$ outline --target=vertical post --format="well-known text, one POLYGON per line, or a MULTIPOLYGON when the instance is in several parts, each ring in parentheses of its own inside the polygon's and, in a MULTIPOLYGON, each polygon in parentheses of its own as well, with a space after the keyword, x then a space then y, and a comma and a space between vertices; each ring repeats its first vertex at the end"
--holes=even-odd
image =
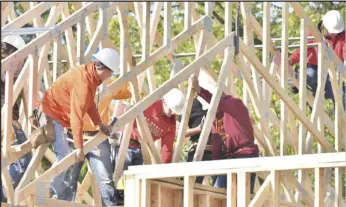
POLYGON ((59 35, 54 39, 53 52, 53 81, 54 83, 61 74, 62 74, 61 65, 61 57, 60 53, 62 41, 61 33, 59 33, 59 35))
POLYGON ((151 195, 151 186, 150 181, 146 179, 142 179, 141 186, 142 184, 141 191, 141 207, 149 207, 151 203, 151 199, 150 201, 151 195))
POLYGON ((280 172, 275 170, 271 172, 272 180, 271 184, 272 194, 271 193, 272 199, 272 205, 273 207, 280 206, 280 172))
MULTIPOLYGON (((269 2, 264 2, 263 5, 263 43, 262 58, 262 62, 264 66, 269 72, 270 69, 269 54, 270 40, 271 42, 270 35, 270 9, 271 3, 269 2)), ((268 84, 263 80, 262 79, 263 94, 264 100, 272 99, 271 98, 269 92, 269 84, 268 84)), ((266 104, 267 111, 269 109, 269 105, 266 104)))
POLYGON ((237 174, 235 173, 228 173, 227 176, 227 195, 226 197, 227 205, 225 206, 230 207, 236 207, 237 205, 237 174))
MULTIPOLYGON (((282 41, 281 46, 282 44, 281 71, 281 87, 284 89, 288 88, 287 87, 287 79, 288 73, 287 75, 288 65, 288 23, 289 13, 288 8, 289 10, 289 4, 286 2, 284 2, 282 8, 283 6, 282 15, 282 41)), ((282 157, 285 153, 284 151, 285 149, 285 142, 287 138, 287 109, 283 100, 280 101, 281 105, 281 112, 280 133, 280 154, 282 157)))
POLYGON ((2 120, 5 122, 4 129, 4 149, 3 147, 5 157, 10 157, 10 152, 11 144, 13 140, 12 135, 12 124, 13 112, 12 108, 13 104, 13 71, 8 69, 5 73, 5 102, 4 106, 5 110, 5 120, 2 120))
POLYGON ((80 65, 84 64, 84 56, 85 38, 85 18, 83 14, 79 23, 78 21, 77 28, 77 60, 77 65, 80 65))
POLYGON ((185 3, 184 14, 185 12, 184 17, 184 30, 188 30, 190 28, 191 24, 191 18, 192 6, 191 4, 193 3, 189 2, 185 2, 184 5, 185 3))
POLYGON ((213 9, 215 2, 211 2, 207 1, 209 2, 205 2, 205 12, 206 16, 209 16, 211 18, 213 15, 213 9))
POLYGON ((184 198, 183 196, 184 203, 183 207, 193 207, 194 205, 194 196, 193 191, 194 181, 195 181, 194 177, 186 176, 184 178, 184 198))
POLYGON ((170 43, 171 39, 171 2, 165 2, 164 5, 164 34, 163 45, 166 45, 170 43))
POLYGON ((324 169, 322 168, 315 168, 315 196, 314 207, 323 207, 324 205, 325 190, 324 181, 324 169))
MULTIPOLYGON (((225 37, 229 35, 232 31, 232 6, 233 6, 232 2, 225 2, 225 37)), ((230 72, 226 82, 227 90, 228 93, 234 95, 236 94, 236 91, 234 87, 234 78, 232 72, 230 72)))
POLYGON ((250 202, 250 174, 246 172, 242 172, 237 174, 237 206, 248 206, 250 202))
POLYGON ((136 180, 134 175, 125 175, 125 194, 128 195, 132 195, 130 196, 125 196, 125 201, 124 199, 125 207, 136 207, 139 205, 136 206, 136 202, 137 204, 139 200, 139 195, 137 195, 137 189, 135 189, 139 186, 136 186, 136 180))
MULTIPOLYGON (((38 48, 36 47, 35 46, 34 53, 30 55, 31 59, 30 75, 29 84, 29 95, 28 112, 28 116, 29 118, 32 114, 36 106, 37 101, 38 89, 38 78, 37 80, 38 74, 37 75, 38 71, 37 72, 38 65, 38 57, 39 59, 38 52, 38 48)), ((31 125, 28 121, 28 134, 31 134, 31 125)))
MULTIPOLYGON (((322 132, 324 135, 324 124, 323 120, 324 108, 325 97, 323 94, 326 76, 327 71, 325 70, 326 66, 325 57, 326 56, 325 49, 326 51, 325 43, 321 42, 323 43, 319 44, 318 53, 318 85, 321 84, 322 86, 322 92, 321 90, 322 95, 315 98, 319 98, 319 105, 317 109, 317 118, 318 116, 317 122, 317 126, 318 130, 322 132)), ((318 146, 318 153, 322 153, 323 151, 321 150, 323 150, 320 144, 318 143, 317 148, 318 146)))
MULTIPOLYGON (((306 84, 307 56, 307 28, 306 21, 303 17, 301 20, 300 31, 300 64, 299 85, 299 106, 301 110, 305 113, 306 111, 306 84)), ((305 146, 305 142, 306 130, 303 123, 299 122, 298 148, 298 154, 300 155, 304 154, 305 146)), ((298 170, 298 182, 302 184, 306 176, 306 172, 302 170, 298 170)), ((299 201, 298 197, 301 196, 299 192, 296 195, 296 201, 299 201)))

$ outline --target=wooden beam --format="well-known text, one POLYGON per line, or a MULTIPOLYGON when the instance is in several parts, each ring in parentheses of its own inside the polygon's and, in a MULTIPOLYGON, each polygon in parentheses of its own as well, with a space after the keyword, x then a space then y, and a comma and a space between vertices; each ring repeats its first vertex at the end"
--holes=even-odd
POLYGON ((19 206, 21 198, 18 197, 18 192, 32 180, 30 179, 33 179, 34 174, 36 170, 41 163, 41 161, 49 145, 47 144, 42 144, 44 145, 40 145, 36 150, 34 155, 30 161, 29 166, 28 164, 27 169, 24 174, 18 185, 15 190, 15 197, 14 204, 19 206))
POLYGON ((151 206, 151 183, 150 181, 146 179, 142 179, 141 182, 141 206, 144 207, 151 206))
MULTIPOLYGON (((169 81, 165 83, 146 98, 137 103, 128 111, 121 116, 115 124, 113 128, 114 131, 119 129, 123 126, 130 121, 141 112, 143 108, 149 107, 152 103, 160 97, 162 97, 165 93, 184 79, 185 79, 198 68, 202 67, 205 63, 205 60, 213 57, 217 54, 223 49, 231 43, 229 43, 233 38, 232 34, 222 40, 216 45, 203 55, 202 55, 200 59, 195 61, 186 67, 173 78, 169 81)), ((53 167, 48 170, 40 176, 38 180, 45 179, 51 179, 54 175, 63 171, 76 162, 75 151, 73 151, 62 160, 53 167)), ((100 132, 91 139, 86 142, 84 146, 84 152, 87 153, 95 146, 96 146, 106 139, 105 135, 100 132)), ((20 193, 19 191, 20 196, 26 197, 31 195, 36 191, 34 186, 37 180, 26 186, 20 193)), ((125 79, 125 76, 121 77, 116 82, 123 78, 125 79)), ((132 77, 129 74, 126 78, 132 77)), ((135 69, 131 71, 128 73, 132 73, 135 69)), ((142 67, 146 63, 142 63, 142 67)))
MULTIPOLYGON (((289 8, 289 4, 285 1, 282 6, 282 39, 281 46, 282 44, 281 63, 281 86, 283 90, 287 90, 287 73, 289 64, 288 53, 288 30, 289 8)), ((285 154, 285 143, 287 139, 287 109, 284 101, 281 98, 280 103, 280 114, 281 112, 280 121, 281 119, 280 126, 280 154, 281 156, 285 154)), ((279 203, 276 205, 280 205, 279 203)))
MULTIPOLYGON (((215 93, 214 93, 210 102, 210 106, 208 110, 205 122, 204 122, 200 137, 197 146, 196 150, 193 161, 201 161, 203 156, 210 132, 211 127, 215 117, 217 108, 221 97, 224 85, 225 79, 227 78, 229 70, 229 66, 231 63, 233 59, 234 53, 234 46, 232 41, 230 45, 230 46, 225 49, 225 58, 221 67, 221 70, 218 79, 215 93)), ((233 37, 232 33, 230 36, 233 37)))
POLYGON ((1 28, 2 30, 6 29, 19 28, 23 27, 24 25, 30 22, 33 18, 38 16, 39 15, 40 15, 46 11, 51 8, 55 5, 60 4, 66 4, 62 2, 42 2, 38 4, 33 8, 27 11, 23 14, 21 15, 17 18, 13 20, 12 21, 1 28))
POLYGON ((9 172, 8 168, 9 164, 6 159, 3 148, 2 150, 1 148, 1 180, 6 191, 7 198, 7 202, 9 203, 13 203, 14 199, 14 191, 12 183, 12 179, 9 173, 9 172))
POLYGON ((185 176, 184 179, 184 197, 183 195, 184 205, 182 206, 187 207, 193 207, 194 205, 194 195, 193 191, 194 191, 193 185, 194 187, 195 178, 193 177, 185 176))
POLYGON ((324 206, 324 201, 325 193, 324 176, 324 168, 315 168, 315 201, 314 206, 316 207, 320 207, 324 206))
POLYGON ((250 202, 250 173, 242 172, 237 174, 237 206, 248 206, 250 202))
POLYGON ((280 204, 280 172, 275 170, 272 170, 271 173, 271 192, 272 192, 271 196, 272 206, 279 206, 280 204))
POLYGON ((290 109, 306 127, 321 144, 323 148, 327 151, 333 151, 333 149, 329 143, 324 137, 322 133, 318 131, 308 119, 301 111, 296 105, 289 97, 281 87, 277 86, 276 81, 270 75, 268 72, 254 54, 254 52, 246 45, 241 41, 240 42, 240 47, 244 55, 248 57, 251 63, 256 67, 258 71, 269 84, 272 88, 276 90, 280 97, 286 104, 290 109))
MULTIPOLYGON (((172 162, 176 162, 180 161, 180 156, 182 148, 185 138, 185 136, 191 111, 193 100, 196 95, 191 85, 189 85, 187 90, 186 101, 184 108, 185 108, 185 113, 182 114, 181 123, 179 126, 178 135, 177 141, 173 156, 172 162)), ((198 50, 195 59, 197 59, 201 56, 204 51, 206 39, 206 36, 202 29, 200 32, 199 42, 198 45, 198 50)), ((197 70, 194 75, 196 77, 200 76, 199 75, 199 70, 197 70)), ((211 25, 208 25, 208 30, 211 31, 211 25)))
POLYGON ((236 207, 237 205, 237 174, 235 173, 228 173, 227 176, 227 207, 236 207))
POLYGON ((268 200, 269 194, 271 190, 271 184, 272 180, 271 176, 268 176, 263 183, 259 189, 256 193, 254 197, 251 202, 250 201, 249 207, 262 206, 268 200))
POLYGON ((14 139, 13 140, 12 131, 12 124, 13 112, 12 108, 13 104, 13 93, 12 95, 13 87, 13 71, 6 71, 5 74, 5 102, 3 107, 4 109, 4 119, 5 117, 4 124, 4 139, 3 143, 4 149, 3 147, 4 152, 4 156, 9 158, 11 156, 10 151, 11 144, 14 139))

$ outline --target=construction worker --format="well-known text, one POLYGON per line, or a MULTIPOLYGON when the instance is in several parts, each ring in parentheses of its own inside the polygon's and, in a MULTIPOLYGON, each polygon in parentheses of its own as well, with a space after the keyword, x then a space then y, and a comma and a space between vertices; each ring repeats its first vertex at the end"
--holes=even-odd
MULTIPOLYGON (((109 136, 113 127, 104 123, 101 118, 94 100, 97 88, 102 82, 111 77, 112 73, 119 74, 119 65, 120 59, 119 54, 114 50, 109 48, 105 48, 93 55, 97 60, 88 64, 75 67, 69 70, 58 78, 45 93, 40 106, 41 109, 48 119, 53 119, 55 139, 52 144, 57 156, 57 163, 71 152, 73 145, 67 141, 67 133, 64 133, 64 128, 71 129, 71 133, 73 137, 73 142, 76 149, 77 163, 70 168, 59 175, 53 181, 51 187, 51 193, 58 199, 71 201, 74 200, 79 174, 79 170, 84 160, 85 156, 83 149, 83 135, 84 119, 87 115, 92 121, 94 126, 98 126, 101 132, 109 136)), ((112 180, 112 174, 109 173, 110 159, 106 159, 107 155, 104 150, 108 139, 86 155, 91 168, 95 172, 97 183, 100 183, 100 189, 103 205, 108 206, 117 205, 115 194, 114 184, 112 180)))
MULTIPOLYGON (((345 62, 346 56, 346 44, 345 27, 345 23, 343 17, 340 12, 335 10, 332 10, 327 12, 323 18, 321 27, 322 33, 329 46, 333 49, 342 62, 343 63, 345 62)), ((346 109, 346 96, 345 81, 343 84, 343 97, 344 95, 343 101, 344 109, 346 109)))
MULTIPOLYGON (((145 118, 154 141, 162 138, 161 151, 161 159, 162 163, 170 163, 172 158, 173 150, 173 144, 175 139, 176 127, 176 115, 181 115, 183 112, 185 101, 185 96, 178 88, 174 88, 164 95, 163 99, 157 101, 150 106, 144 110, 144 116, 145 118)), ((130 141, 124 165, 124 170, 128 170, 128 166, 137 165, 143 165, 143 160, 142 153, 140 144, 138 139, 142 139, 138 130, 136 121, 133 126, 133 130, 130 139, 130 141)), ((117 157, 118 150, 115 150, 116 155, 117 157)))
MULTIPOLYGON (((11 177, 12 181, 13 188, 15 189, 19 183, 30 162, 32 156, 31 152, 29 152, 13 163, 10 164, 9 169, 9 173, 11 177)), ((17 35, 7 36, 1 41, 1 61, 7 57, 18 50, 22 49, 25 45, 24 40, 20 36, 17 35)), ((22 129, 21 125, 18 121, 19 117, 19 102, 21 98, 19 97, 15 102, 13 106, 12 117, 12 125, 13 129, 16 139, 12 145, 18 145, 24 143, 27 139, 26 135, 22 129)), ((5 102, 5 72, 1 74, 1 109, 5 102)), ((19 74, 23 66, 23 61, 16 61, 16 64, 10 69, 14 71, 14 84, 19 74)), ((2 185, 1 194, 1 202, 7 202, 7 197, 5 193, 4 185, 2 185)))
MULTIPOLYGON (((204 119, 206 115, 207 111, 203 109, 203 106, 201 102, 198 97, 193 100, 193 102, 189 119, 188 125, 189 129, 186 132, 185 137, 190 137, 191 144, 188 150, 187 162, 192 162, 195 154, 198 142, 203 124, 204 119)), ((210 147, 209 149, 207 144, 207 146, 202 157, 202 161, 208 161, 212 160, 212 152, 210 147)), ((202 184, 204 177, 205 176, 198 176, 195 182, 201 184, 202 184)), ((178 121, 181 121, 181 116, 178 116, 178 121)), ((211 145, 210 138, 208 141, 209 146, 211 145)))
MULTIPOLYGON (((211 142, 212 142, 212 160, 229 159, 246 158, 259 157, 259 151, 258 147, 254 142, 254 132, 248 110, 241 100, 230 95, 222 94, 217 110, 214 122, 213 122, 211 142)), ((202 97, 206 102, 210 103, 213 94, 200 86, 197 77, 190 77, 189 82, 200 97, 202 97)), ((215 182, 214 187, 221 188, 227 188, 227 175, 217 175, 215 182)), ((253 172, 251 175, 251 193, 252 195, 256 176, 253 172)))

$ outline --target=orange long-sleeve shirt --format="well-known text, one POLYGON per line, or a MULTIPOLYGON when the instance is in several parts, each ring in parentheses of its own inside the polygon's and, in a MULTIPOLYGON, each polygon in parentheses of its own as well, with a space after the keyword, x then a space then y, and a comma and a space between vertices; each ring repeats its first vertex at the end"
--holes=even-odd
POLYGON ((83 118, 87 113, 94 125, 99 125, 102 121, 97 109, 94 99, 97 86, 102 83, 97 76, 94 62, 88 64, 73 68, 62 75, 45 93, 41 103, 42 110, 46 115, 59 122, 64 127, 71 128, 74 139, 75 148, 83 148, 83 118))
MULTIPOLYGON (((117 100, 131 98, 131 93, 129 89, 129 85, 127 83, 124 87, 118 90, 111 96, 107 97, 97 105, 98 109, 102 122, 107 124, 110 122, 109 115, 109 105, 112 100, 117 100)), ((99 127, 94 125, 92 120, 87 114, 84 118, 83 123, 84 121, 84 126, 83 130, 86 131, 96 131, 99 127)), ((107 85, 107 86, 114 80, 110 79, 109 79, 105 81, 107 85)))

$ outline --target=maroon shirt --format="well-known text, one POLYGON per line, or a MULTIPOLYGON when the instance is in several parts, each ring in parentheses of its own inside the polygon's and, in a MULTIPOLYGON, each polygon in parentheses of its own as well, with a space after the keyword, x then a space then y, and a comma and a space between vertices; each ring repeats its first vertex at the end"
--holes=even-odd
MULTIPOLYGON (((259 152, 258 146, 254 142, 254 131, 251 122, 248 110, 241 100, 233 97, 229 95, 223 95, 220 100, 217 110, 216 118, 213 123, 212 132, 212 154, 213 160, 217 160, 221 158, 222 153, 231 154, 233 158, 240 157, 247 157, 250 155, 257 155, 259 152)), ((199 95, 209 103, 210 103, 212 96, 210 92, 202 88, 199 95)))
MULTIPOLYGON (((163 105, 162 99, 154 103, 144 111, 144 116, 148 124, 148 126, 154 141, 161 138, 162 140, 161 145, 161 157, 162 163, 167 163, 171 162, 173 151, 173 144, 175 139, 176 125, 176 115, 169 117, 163 114, 163 105)), ((137 129, 137 125, 135 121, 132 133, 131 138, 137 140, 140 138, 140 134, 137 129)))

